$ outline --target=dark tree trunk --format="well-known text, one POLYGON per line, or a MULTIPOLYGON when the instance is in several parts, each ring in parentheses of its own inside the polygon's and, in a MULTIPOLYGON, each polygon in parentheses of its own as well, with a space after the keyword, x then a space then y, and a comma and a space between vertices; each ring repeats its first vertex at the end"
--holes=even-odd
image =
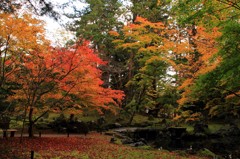
POLYGON ((130 119, 128 123, 128 125, 131 125, 132 122, 136 112, 135 110, 131 115, 130 119))
POLYGON ((33 124, 34 126, 33 117, 32 119, 33 115, 33 108, 30 108, 29 115, 29 124, 28 131, 29 137, 33 137, 33 124))

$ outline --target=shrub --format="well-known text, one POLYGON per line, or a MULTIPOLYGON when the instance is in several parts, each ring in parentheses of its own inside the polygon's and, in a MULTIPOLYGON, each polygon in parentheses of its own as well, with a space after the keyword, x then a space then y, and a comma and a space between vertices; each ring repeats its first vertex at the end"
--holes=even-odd
POLYGON ((199 156, 204 157, 208 157, 215 158, 216 156, 216 154, 215 154, 209 150, 205 148, 203 149, 198 151, 197 154, 199 156))

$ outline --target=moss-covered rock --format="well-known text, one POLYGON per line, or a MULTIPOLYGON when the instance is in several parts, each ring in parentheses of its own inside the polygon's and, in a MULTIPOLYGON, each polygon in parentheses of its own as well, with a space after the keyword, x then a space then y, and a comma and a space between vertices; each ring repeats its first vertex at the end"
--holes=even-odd
MULTIPOLYGON (((216 158, 217 156, 217 155, 208 149, 204 148, 200 150, 197 152, 197 155, 203 157, 207 157, 216 158)), ((219 156, 217 157, 220 159, 221 159, 219 156)))

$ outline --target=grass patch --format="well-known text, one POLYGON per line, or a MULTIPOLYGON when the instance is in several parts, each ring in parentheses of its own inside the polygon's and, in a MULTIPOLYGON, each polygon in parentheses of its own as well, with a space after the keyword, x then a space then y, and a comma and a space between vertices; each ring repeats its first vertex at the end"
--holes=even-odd
POLYGON ((145 146, 141 146, 137 147, 137 148, 145 150, 153 150, 153 148, 152 147, 148 145, 143 145, 145 146))
POLYGON ((159 125, 161 128, 161 124, 160 124, 163 119, 159 118, 153 118, 155 117, 148 118, 150 117, 139 114, 136 114, 133 119, 132 125, 133 123, 133 125, 136 124, 148 123, 150 127, 151 126, 154 126, 159 125))
POLYGON ((186 124, 184 124, 180 126, 185 127, 187 132, 191 134, 192 133, 194 132, 194 127, 192 125, 186 124))
POLYGON ((225 129, 229 128, 229 125, 216 123, 210 123, 208 126, 210 133, 215 133, 221 129, 225 129))
POLYGON ((208 157, 215 158, 216 156, 214 153, 209 150, 205 148, 203 149, 197 152, 199 153, 196 153, 200 156, 204 157, 208 157))
MULTIPOLYGON (((215 133, 221 129, 228 129, 229 127, 229 125, 228 124, 214 123, 209 123, 208 126, 209 133, 215 133)), ((186 127, 187 128, 187 132, 189 133, 193 133, 194 131, 194 126, 192 125, 186 124, 182 124, 182 127, 186 127)))

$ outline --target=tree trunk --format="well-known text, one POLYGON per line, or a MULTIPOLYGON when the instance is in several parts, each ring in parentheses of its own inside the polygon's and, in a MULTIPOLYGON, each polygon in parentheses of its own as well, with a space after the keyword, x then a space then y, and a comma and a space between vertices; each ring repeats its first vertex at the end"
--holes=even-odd
POLYGON ((24 111, 24 118, 22 123, 23 123, 21 132, 21 136, 20 143, 24 142, 23 141, 23 134, 25 126, 25 124, 27 113, 27 108, 29 107, 25 106, 24 111))
POLYGON ((138 99, 136 104, 136 108, 133 112, 131 116, 128 124, 130 125, 131 124, 136 113, 137 112, 139 111, 139 105, 141 104, 142 98, 143 95, 145 91, 145 86, 143 89, 139 94, 138 99))
POLYGON ((133 112, 128 123, 128 125, 132 125, 131 124, 135 115, 136 111, 133 111, 133 112))
POLYGON ((34 124, 33 120, 32 116, 33 118, 33 108, 30 108, 29 115, 29 124, 28 131, 29 137, 33 137, 33 124, 34 124))

